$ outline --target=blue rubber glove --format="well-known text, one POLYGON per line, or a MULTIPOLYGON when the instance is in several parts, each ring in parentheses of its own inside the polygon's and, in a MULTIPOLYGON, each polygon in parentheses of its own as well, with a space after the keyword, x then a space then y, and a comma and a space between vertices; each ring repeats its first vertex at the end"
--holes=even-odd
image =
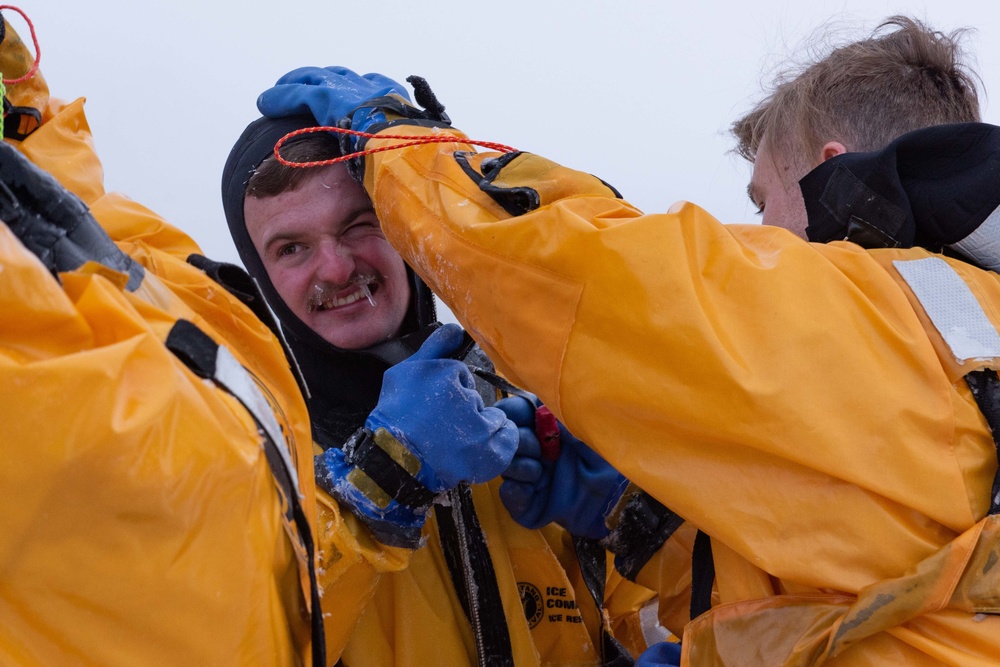
POLYGON ((544 460, 535 430, 535 405, 524 397, 516 396, 502 399, 495 404, 518 426, 519 440, 516 456, 501 476, 505 479, 500 488, 500 498, 513 518, 524 527, 536 529, 555 521, 574 535, 599 539, 609 534, 604 519, 614 506, 627 485, 627 480, 599 455, 559 424, 561 447, 556 461, 544 460))
POLYGON ((363 106, 366 102, 389 95, 397 95, 408 102, 410 98, 406 90, 402 85, 383 75, 375 73, 359 75, 345 67, 304 67, 296 69, 279 78, 275 85, 261 94, 257 102, 258 109, 264 116, 275 118, 304 114, 311 114, 321 126, 344 126, 345 118, 350 120, 349 128, 359 131, 367 131, 373 124, 385 122, 385 113, 377 106, 363 106))
POLYGON ((386 428, 420 460, 422 467, 415 477, 431 490, 438 492, 454 489, 460 482, 481 483, 495 478, 508 466, 517 448, 517 427, 496 407, 486 407, 477 389, 471 372, 464 362, 449 358, 463 343, 463 330, 456 324, 446 324, 437 329, 411 357, 389 369, 384 375, 379 402, 366 421, 366 427, 374 431, 380 427, 386 428))
POLYGON ((641 654, 635 663, 634 667, 679 667, 681 659, 681 644, 672 642, 660 642, 651 646, 641 654))
POLYGON ((341 502, 349 505, 383 543, 400 546, 415 546, 434 495, 454 488, 461 482, 479 483, 491 480, 507 468, 517 448, 517 428, 500 409, 485 406, 468 367, 463 362, 449 358, 463 343, 462 328, 450 324, 438 328, 412 356, 386 371, 378 404, 365 421, 365 431, 359 433, 341 449, 332 448, 316 459, 317 483, 341 502), (364 449, 395 461, 400 471, 394 481, 405 477, 403 494, 379 485, 377 468, 360 469, 364 449))
MULTIPOLYGON (((414 95, 419 107, 411 103, 407 91, 402 85, 383 75, 375 73, 359 75, 345 67, 305 67, 294 70, 281 77, 275 85, 260 95, 257 104, 261 113, 267 117, 276 118, 302 114, 311 114, 321 126, 333 126, 363 132, 376 133, 388 124, 399 122, 416 122, 425 126, 450 127, 450 119, 425 80, 417 76, 411 76, 406 79, 413 87, 414 95)), ((352 155, 361 151, 368 139, 351 134, 338 133, 343 155, 352 155)), ((354 179, 364 183, 364 160, 356 157, 348 161, 348 168, 354 179)))

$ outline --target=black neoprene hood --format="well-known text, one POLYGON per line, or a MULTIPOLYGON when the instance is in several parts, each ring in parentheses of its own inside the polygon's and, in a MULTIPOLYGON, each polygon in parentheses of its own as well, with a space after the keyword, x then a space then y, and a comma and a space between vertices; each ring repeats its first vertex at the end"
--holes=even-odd
POLYGON ((317 124, 311 116, 294 116, 280 119, 260 118, 249 124, 233 147, 224 168, 222 182, 223 207, 232 238, 246 270, 258 285, 265 299, 277 318, 289 348, 294 356, 308 390, 308 404, 315 437, 324 447, 332 443, 339 444, 363 423, 364 418, 376 404, 381 387, 383 373, 398 360, 416 349, 436 322, 434 296, 424 282, 407 266, 411 289, 410 304, 402 325, 400 337, 362 350, 343 350, 332 345, 302 322, 281 299, 272 283, 247 231, 244 216, 244 196, 249 179, 262 161, 273 153, 275 144, 288 133, 317 124))

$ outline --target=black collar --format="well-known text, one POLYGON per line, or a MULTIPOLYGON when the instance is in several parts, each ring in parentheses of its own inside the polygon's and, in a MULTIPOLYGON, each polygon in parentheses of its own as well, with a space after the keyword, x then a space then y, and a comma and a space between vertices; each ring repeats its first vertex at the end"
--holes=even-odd
MULTIPOLYGON (((920 246, 935 252, 941 252, 975 231, 1000 205, 1000 127, 981 123, 965 123, 929 127, 903 135, 879 151, 866 153, 847 153, 828 160, 806 175, 800 182, 808 216, 807 238, 815 242, 849 240, 868 248, 920 246)), ((978 265, 991 265, 981 258, 967 258, 978 265)))

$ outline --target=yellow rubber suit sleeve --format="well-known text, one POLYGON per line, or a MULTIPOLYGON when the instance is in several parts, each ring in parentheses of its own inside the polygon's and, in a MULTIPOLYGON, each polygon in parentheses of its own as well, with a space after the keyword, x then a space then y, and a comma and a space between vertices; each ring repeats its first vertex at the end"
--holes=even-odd
POLYGON ((72 103, 48 102, 41 125, 17 147, 86 202, 118 243, 148 270, 136 292, 125 291, 123 276, 92 262, 56 278, 2 224, 0 297, 5 315, 0 340, 4 421, 3 454, 4 527, 0 548, 11 585, 0 593, 3 664, 53 664, 72 659, 84 664, 303 664, 310 656, 310 588, 304 548, 284 508, 251 413, 215 383, 194 375, 163 343, 179 318, 189 321, 223 347, 252 375, 287 439, 288 454, 298 473, 304 515, 313 522, 315 509, 308 417, 280 346, 265 326, 203 273, 183 261, 197 246, 153 213, 122 196, 104 194, 101 165, 94 152, 81 100, 72 103), (154 242, 170 238, 164 249, 154 242))
MULTIPOLYGON (((131 256, 162 277, 170 279, 176 293, 206 315, 219 315, 211 321, 237 346, 278 346, 268 330, 248 312, 232 311, 232 304, 223 309, 205 307, 222 290, 185 262, 188 255, 202 252, 190 238, 141 205, 116 193, 104 193, 99 180, 81 178, 82 168, 66 174, 67 185, 89 202, 92 212, 118 244, 131 256)), ((369 603, 382 573, 398 571, 408 566, 412 551, 383 546, 371 538, 369 532, 349 512, 342 515, 338 504, 322 490, 316 489, 316 515, 317 578, 322 597, 327 658, 330 664, 336 663, 365 608, 369 603)), ((100 163, 92 152, 92 145, 82 114, 83 99, 69 105, 53 102, 50 109, 55 113, 46 128, 59 132, 37 133, 24 142, 23 149, 45 165, 56 169, 61 157, 71 156, 72 164, 88 165, 87 174, 100 173, 100 163), (57 134, 60 139, 58 146, 50 145, 57 134)), ((311 448, 302 452, 304 460, 308 455, 309 488, 313 488, 311 448)), ((290 383, 283 387, 282 395, 298 396, 298 387, 290 383)), ((282 355, 276 361, 284 367, 272 369, 274 373, 287 372, 287 362, 282 355)), ((258 365, 271 358, 254 359, 258 365)), ((309 437, 302 437, 302 445, 308 445, 309 437)), ((303 416, 302 427, 308 425, 303 416)))
POLYGON ((343 653, 365 609, 371 603, 382 574, 404 570, 411 562, 412 550, 385 546, 373 539, 367 529, 350 512, 341 512, 337 502, 320 488, 317 492, 318 508, 318 576, 324 608, 324 622, 328 661, 332 666, 343 653))
POLYGON ((6 567, 0 601, 0 663, 16 665, 57 665, 71 656, 81 665, 258 664, 266 655, 271 664, 296 665, 308 655, 309 629, 298 554, 289 541, 268 464, 264 461, 256 425, 242 406, 188 371, 162 344, 158 329, 170 316, 122 293, 113 275, 62 274, 62 285, 1 225, 0 254, 4 268, 0 300, 6 317, 0 341, 0 401, 5 419, 2 453, 3 525, 0 553, 6 567))
MULTIPOLYGON (((777 228, 722 225, 694 204, 679 205, 666 214, 645 215, 611 193, 599 180, 527 154, 520 155, 493 180, 536 190, 538 207, 514 217, 479 188, 455 156, 463 144, 437 144, 381 153, 366 158, 366 183, 389 239, 453 311, 507 378, 534 392, 577 434, 637 485, 739 555, 777 577, 812 587, 855 592, 868 583, 899 575, 976 522, 984 512, 996 460, 992 442, 975 405, 947 377, 903 289, 871 254, 848 244, 810 245, 777 228)), ((982 284, 986 303, 1000 303, 996 280, 982 284)), ((375 139, 367 147, 376 149, 393 141, 375 139)), ((470 163, 481 174, 480 157, 470 163)), ((424 130, 395 127, 396 133, 424 130)))

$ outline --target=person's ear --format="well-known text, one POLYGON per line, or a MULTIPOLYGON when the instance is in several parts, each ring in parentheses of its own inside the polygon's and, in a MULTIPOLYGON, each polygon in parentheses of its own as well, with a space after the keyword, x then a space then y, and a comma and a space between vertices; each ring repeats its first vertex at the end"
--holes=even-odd
POLYGON ((819 162, 821 163, 831 158, 848 152, 848 150, 842 143, 835 141, 829 141, 821 149, 819 162))

